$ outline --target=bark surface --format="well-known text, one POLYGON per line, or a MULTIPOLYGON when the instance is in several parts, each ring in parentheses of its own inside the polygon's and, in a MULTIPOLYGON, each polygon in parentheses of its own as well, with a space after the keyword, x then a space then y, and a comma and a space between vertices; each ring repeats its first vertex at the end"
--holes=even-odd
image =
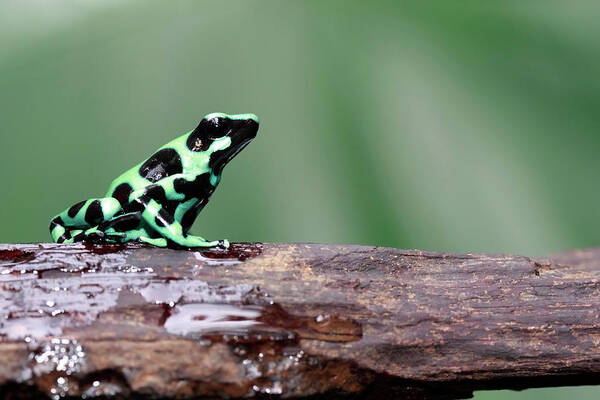
POLYGON ((372 247, 311 244, 237 244, 228 250, 178 251, 139 246, 30 244, 0 245, 0 392, 2 398, 206 398, 351 398, 382 399, 467 398, 474 390, 600 383, 600 249, 577 251, 537 259, 511 255, 451 254, 372 247))

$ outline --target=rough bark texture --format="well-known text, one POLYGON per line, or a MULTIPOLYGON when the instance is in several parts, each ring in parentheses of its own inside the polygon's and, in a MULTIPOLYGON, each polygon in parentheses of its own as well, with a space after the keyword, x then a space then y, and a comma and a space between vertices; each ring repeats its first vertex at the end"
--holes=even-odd
POLYGON ((24 245, 0 245, 0 392, 2 398, 116 397, 121 398, 320 398, 468 398, 473 390, 600 383, 600 250, 579 251, 538 259, 507 255, 450 254, 371 247, 310 244, 234 244, 230 250, 192 251, 164 250, 140 246, 113 246, 32 244, 24 245))

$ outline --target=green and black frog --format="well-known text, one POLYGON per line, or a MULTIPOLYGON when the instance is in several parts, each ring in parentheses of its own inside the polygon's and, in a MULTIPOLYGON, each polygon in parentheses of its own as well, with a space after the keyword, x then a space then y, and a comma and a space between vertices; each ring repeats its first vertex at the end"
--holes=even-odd
POLYGON ((257 117, 252 114, 229 115, 221 113, 213 113, 205 116, 194 130, 172 141, 159 149, 146 160, 123 174, 113 181, 106 196, 79 202, 52 219, 50 226, 51 238, 58 243, 90 242, 95 243, 112 243, 141 242, 161 247, 185 248, 202 247, 229 247, 228 240, 208 241, 200 237, 187 234, 194 221, 220 182, 223 168, 256 136, 259 125, 257 117))

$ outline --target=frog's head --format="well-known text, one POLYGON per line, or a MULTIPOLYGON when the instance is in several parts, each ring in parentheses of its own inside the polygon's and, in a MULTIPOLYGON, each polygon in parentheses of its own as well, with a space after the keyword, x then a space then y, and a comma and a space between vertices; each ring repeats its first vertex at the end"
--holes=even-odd
POLYGON ((251 140, 255 138, 259 126, 258 119, 254 114, 249 114, 229 115, 221 113, 212 113, 205 116, 201 121, 196 129, 189 134, 187 141, 187 145, 190 150, 196 152, 205 152, 209 157, 209 162, 208 167, 212 170, 214 174, 219 175, 227 163, 233 159, 251 140))

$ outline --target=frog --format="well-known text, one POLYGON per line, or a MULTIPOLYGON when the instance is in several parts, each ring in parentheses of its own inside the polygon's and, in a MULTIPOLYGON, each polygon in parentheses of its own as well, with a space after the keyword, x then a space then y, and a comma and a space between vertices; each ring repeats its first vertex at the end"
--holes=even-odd
POLYGON ((208 240, 188 233, 198 215, 205 206, 221 180, 223 168, 256 137, 260 124, 255 114, 240 114, 210 113, 203 117, 196 128, 162 146, 145 160, 122 174, 111 183, 105 197, 93 198, 79 202, 52 218, 50 225, 50 233, 54 242, 64 244, 83 242, 121 244, 133 242, 164 248, 226 248, 230 246, 228 239, 208 240))

